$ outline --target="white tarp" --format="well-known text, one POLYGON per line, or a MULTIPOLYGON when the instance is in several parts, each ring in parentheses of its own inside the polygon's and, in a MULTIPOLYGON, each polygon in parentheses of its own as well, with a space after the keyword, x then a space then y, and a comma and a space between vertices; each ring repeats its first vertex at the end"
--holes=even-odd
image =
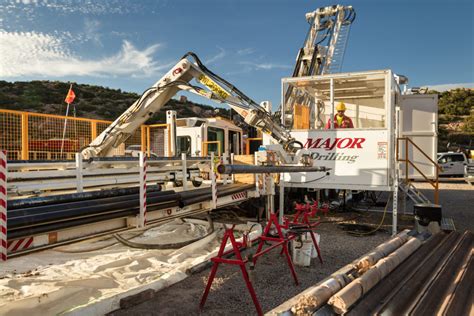
MULTIPOLYGON (((157 290, 169 286, 186 278, 186 269, 205 261, 216 255, 219 245, 215 233, 197 242, 177 250, 152 250, 134 249, 118 244, 102 249, 97 248, 110 244, 111 240, 97 240, 59 248, 68 253, 55 250, 49 250, 11 259, 0 265, 0 315, 55 315, 60 314, 101 315, 119 308, 120 299, 150 288, 157 290), (85 253, 70 253, 75 250, 98 249, 85 253)), ((139 237, 132 239, 133 242, 148 243, 174 243, 204 235, 206 230, 202 227, 207 222, 194 220, 190 223, 180 224, 175 221, 147 231, 139 237)), ((257 225, 250 237, 255 238, 261 234, 261 226, 257 225)), ((124 237, 133 236, 132 232, 124 235, 124 237)), ((248 229, 248 225, 243 225, 242 229, 248 229)))

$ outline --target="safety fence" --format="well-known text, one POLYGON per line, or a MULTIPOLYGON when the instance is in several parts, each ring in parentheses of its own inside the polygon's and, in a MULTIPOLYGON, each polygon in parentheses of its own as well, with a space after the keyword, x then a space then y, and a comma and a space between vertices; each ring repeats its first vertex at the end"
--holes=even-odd
MULTIPOLYGON (((2 109, 0 109, 0 148, 7 151, 8 160, 45 160, 74 159, 74 154, 86 146, 110 125, 111 121, 63 116, 2 109)), ((144 150, 149 156, 155 153, 159 156, 165 156, 169 147, 164 143, 165 135, 168 131, 166 123, 155 125, 144 125, 139 129, 124 143, 115 150, 114 155, 132 154, 144 150)))

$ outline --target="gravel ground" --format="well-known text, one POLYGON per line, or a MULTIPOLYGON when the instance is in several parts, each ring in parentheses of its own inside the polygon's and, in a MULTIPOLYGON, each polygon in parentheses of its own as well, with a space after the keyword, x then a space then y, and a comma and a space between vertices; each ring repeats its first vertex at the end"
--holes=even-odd
MULTIPOLYGON (((440 185, 439 198, 442 208, 443 216, 453 218, 457 230, 469 230, 474 231, 474 186, 467 183, 461 178, 440 178, 440 185)), ((423 182, 416 182, 415 186, 433 202, 434 197, 434 193, 430 184, 423 182)))
MULTIPOLYGON (((254 287, 263 310, 268 311, 314 284, 384 241, 390 237, 388 233, 382 232, 366 237, 351 237, 333 224, 326 223, 320 225, 319 233, 321 234, 321 248, 324 264, 320 264, 319 259, 313 259, 310 267, 296 267, 296 269, 300 284, 295 286, 284 256, 279 257, 279 252, 276 248, 258 261, 255 270, 256 279, 254 287)), ((153 299, 131 308, 114 312, 110 315, 199 315, 198 305, 205 287, 210 270, 208 269, 157 293, 153 299)), ((202 315, 244 315, 255 314, 255 309, 242 277, 240 270, 237 266, 220 265, 202 315)), ((351 216, 349 213, 343 216, 351 216)))
MULTIPOLYGON (((254 287, 263 310, 268 311, 323 279, 332 273, 375 247, 389 238, 391 215, 387 214, 382 230, 371 236, 359 237, 350 236, 333 223, 324 223, 319 226, 319 232, 321 236, 321 248, 324 264, 320 264, 318 260, 313 259, 310 267, 296 267, 300 285, 295 286, 284 257, 280 257, 276 249, 260 259, 256 267, 256 281, 254 287)), ((203 312, 199 312, 198 305, 205 287, 210 270, 209 269, 191 276, 181 282, 159 292, 150 300, 128 309, 116 311, 110 315, 239 315, 255 314, 255 309, 238 267, 221 264, 203 312)), ((467 229, 474 230, 474 187, 458 179, 442 179, 440 186, 440 203, 443 207, 443 215, 454 219, 457 229, 462 230, 467 229)), ((345 219, 351 219, 358 215, 357 222, 376 224, 381 220, 383 213, 345 213, 322 219, 330 221, 345 219)), ((418 182, 414 184, 428 197, 433 199, 433 191, 428 183, 418 182)), ((411 226, 413 222, 411 216, 399 216, 400 229, 411 226)))

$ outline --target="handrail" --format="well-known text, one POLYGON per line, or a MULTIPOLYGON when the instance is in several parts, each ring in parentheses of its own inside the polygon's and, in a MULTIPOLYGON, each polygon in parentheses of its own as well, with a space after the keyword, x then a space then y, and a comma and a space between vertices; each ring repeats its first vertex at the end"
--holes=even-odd
POLYGON ((211 144, 217 144, 218 148, 218 156, 221 156, 222 154, 221 145, 221 141, 203 141, 202 144, 202 155, 203 157, 207 156, 208 152, 208 145, 211 144))
POLYGON ((439 173, 442 169, 440 165, 429 157, 425 152, 408 137, 398 137, 396 143, 396 160, 401 162, 405 162, 405 180, 407 184, 411 182, 410 181, 408 175, 409 164, 410 165, 421 174, 426 181, 434 188, 434 203, 437 204, 439 203, 439 173), (408 152, 408 145, 411 144, 415 148, 419 150, 435 167, 435 172, 436 176, 434 180, 429 179, 415 164, 414 162, 409 159, 408 152), (401 159, 399 156, 399 141, 404 139, 405 143, 405 159, 401 159))
POLYGON ((250 153, 250 145, 251 141, 262 141, 263 138, 259 137, 255 138, 247 138, 246 141, 247 139, 246 146, 246 155, 249 155, 250 153))

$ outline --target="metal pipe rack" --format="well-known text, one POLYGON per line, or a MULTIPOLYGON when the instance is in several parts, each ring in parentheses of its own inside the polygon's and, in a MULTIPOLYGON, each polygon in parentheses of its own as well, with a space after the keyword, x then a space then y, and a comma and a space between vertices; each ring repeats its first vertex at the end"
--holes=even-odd
MULTIPOLYGON (((138 188, 82 193, 28 199, 9 202, 8 217, 8 239, 13 239, 86 224, 116 218, 133 216, 139 213, 139 199, 138 188)), ((204 188, 181 192, 169 191, 161 191, 156 186, 147 188, 147 211, 152 212, 178 206, 183 207, 211 200, 211 188, 204 188)), ((252 189, 255 185, 228 184, 230 185, 219 185, 217 189, 217 196, 221 197, 252 189)))

